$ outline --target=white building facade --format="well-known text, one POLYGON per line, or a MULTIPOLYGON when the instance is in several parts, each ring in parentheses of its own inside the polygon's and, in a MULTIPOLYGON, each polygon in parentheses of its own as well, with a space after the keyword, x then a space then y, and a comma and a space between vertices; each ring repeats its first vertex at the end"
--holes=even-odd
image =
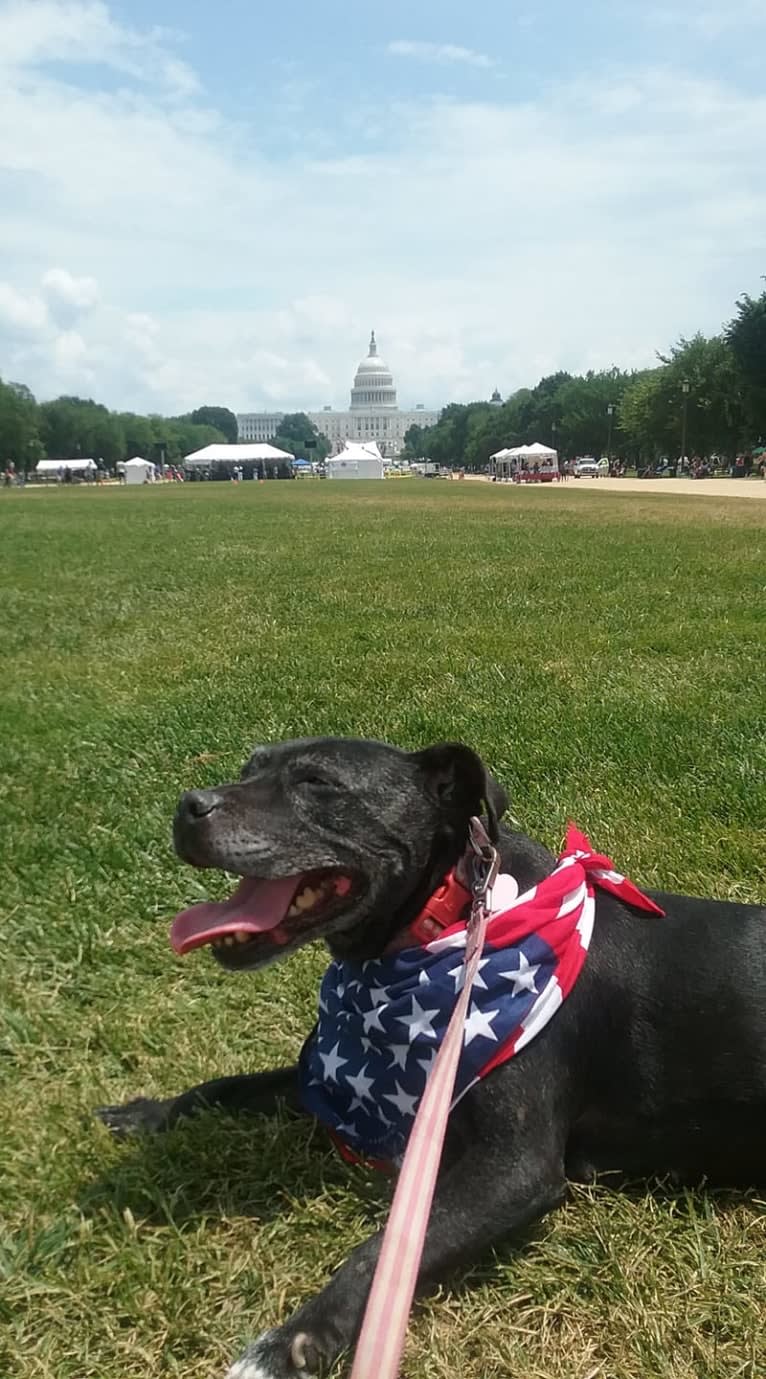
POLYGON ((367 355, 358 366, 351 391, 349 411, 337 412, 330 408, 308 414, 317 428, 330 441, 334 453, 342 449, 346 441, 361 444, 375 441, 383 458, 393 458, 402 450, 406 433, 413 424, 425 427, 434 425, 438 420, 440 411, 426 410, 421 404, 410 410, 400 410, 393 376, 387 364, 378 354, 373 330, 367 355))
MULTIPOLYGON (((329 407, 306 414, 331 445, 333 454, 342 450, 347 441, 358 444, 376 442, 382 456, 388 459, 395 457, 402 450, 406 433, 412 425, 426 427, 435 425, 441 412, 425 409, 421 404, 410 410, 400 410, 393 376, 387 364, 378 354, 373 330, 367 355, 358 366, 351 391, 349 411, 335 411, 329 407)), ((268 441, 278 434, 284 412, 254 412, 237 415, 239 441, 260 442, 268 441)))
POLYGON ((285 414, 281 412, 258 412, 237 415, 238 435, 238 441, 243 442, 263 443, 269 441, 278 434, 280 424, 285 414))

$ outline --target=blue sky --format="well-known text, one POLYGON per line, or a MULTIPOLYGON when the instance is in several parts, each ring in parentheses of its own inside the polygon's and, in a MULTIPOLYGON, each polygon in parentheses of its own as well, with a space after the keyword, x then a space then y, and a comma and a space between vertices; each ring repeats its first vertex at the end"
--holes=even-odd
POLYGON ((509 391, 556 369, 647 365, 682 333, 719 328, 742 290, 757 291, 766 268, 766 98, 762 73, 766 20, 764 0, 517 4, 510 0, 386 0, 285 0, 272 4, 226 0, 0 0, 0 376, 26 380, 41 397, 76 391, 121 407, 172 412, 206 401, 242 408, 345 406, 354 367, 373 327, 398 380, 401 403, 434 405, 509 391))

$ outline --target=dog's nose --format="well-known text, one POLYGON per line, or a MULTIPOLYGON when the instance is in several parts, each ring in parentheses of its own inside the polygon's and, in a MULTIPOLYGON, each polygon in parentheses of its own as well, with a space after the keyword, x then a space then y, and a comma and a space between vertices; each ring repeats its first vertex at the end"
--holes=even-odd
POLYGON ((192 821, 206 817, 223 803, 223 797, 214 790, 194 790, 183 793, 178 806, 178 815, 187 820, 192 821))

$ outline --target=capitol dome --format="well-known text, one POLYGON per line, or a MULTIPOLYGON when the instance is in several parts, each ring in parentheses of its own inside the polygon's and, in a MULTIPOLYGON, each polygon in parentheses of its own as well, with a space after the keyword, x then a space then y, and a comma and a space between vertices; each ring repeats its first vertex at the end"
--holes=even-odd
POLYGON ((388 410, 397 408, 397 395, 392 374, 384 360, 378 356, 374 330, 370 339, 368 355, 359 363, 351 392, 350 410, 366 410, 379 408, 388 410))

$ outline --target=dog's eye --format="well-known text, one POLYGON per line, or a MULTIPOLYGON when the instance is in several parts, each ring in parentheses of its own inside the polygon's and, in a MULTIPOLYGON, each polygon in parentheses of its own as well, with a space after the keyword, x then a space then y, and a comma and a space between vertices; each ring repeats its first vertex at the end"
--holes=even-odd
POLYGON ((313 772, 309 771, 301 774, 295 783, 300 787, 304 787, 310 790, 318 790, 331 791, 337 788, 335 782, 327 777, 317 772, 313 772))

